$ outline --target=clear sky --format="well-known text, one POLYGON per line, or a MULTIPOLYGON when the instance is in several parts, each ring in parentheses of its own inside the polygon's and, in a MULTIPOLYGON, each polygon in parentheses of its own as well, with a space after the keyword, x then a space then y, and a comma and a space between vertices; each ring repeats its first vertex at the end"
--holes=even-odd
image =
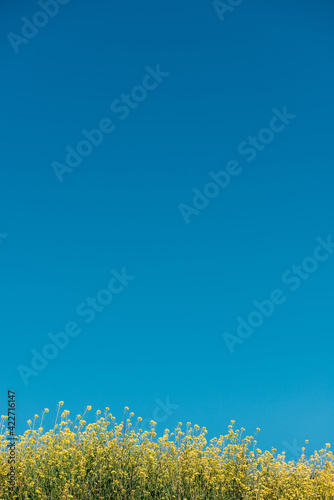
POLYGON ((17 432, 24 432, 28 418, 48 407, 50 426, 58 400, 75 415, 90 403, 94 410, 108 406, 119 419, 126 404, 142 418, 156 420, 161 431, 187 421, 206 426, 211 436, 225 433, 232 418, 250 434, 260 426, 259 444, 287 451, 289 458, 308 438, 310 451, 334 441, 333 424, 334 415, 333 200, 333 3, 329 0, 277 0, 183 1, 123 0, 91 2, 86 0, 18 1, 1 4, 1 194, 0 255, 1 277, 1 413, 6 413, 7 389, 17 391, 17 432))

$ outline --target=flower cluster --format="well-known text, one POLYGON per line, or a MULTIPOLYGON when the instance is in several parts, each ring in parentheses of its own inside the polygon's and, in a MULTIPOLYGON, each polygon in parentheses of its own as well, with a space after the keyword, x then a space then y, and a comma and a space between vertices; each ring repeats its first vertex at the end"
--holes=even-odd
POLYGON ((304 447, 298 462, 287 462, 284 453, 279 455, 275 449, 262 452, 257 446, 256 435, 241 437, 245 429, 235 430, 233 420, 226 435, 206 441, 207 430, 189 422, 183 427, 181 421, 172 432, 167 428, 159 438, 155 430, 156 422, 151 420, 151 431, 143 431, 140 427, 141 417, 133 422, 133 413, 129 414, 126 406, 123 420, 119 425, 107 407, 102 415, 97 410, 95 423, 86 423, 85 414, 91 410, 90 406, 72 422, 68 410, 60 411, 63 401, 58 404, 57 418, 53 429, 44 433, 43 420, 48 410, 28 421, 29 429, 17 440, 16 487, 11 491, 8 481, 8 441, 5 429, 5 416, 0 419, 0 500, 14 499, 51 500, 139 499, 180 500, 281 500, 334 500, 334 459, 329 444, 306 460, 304 447))

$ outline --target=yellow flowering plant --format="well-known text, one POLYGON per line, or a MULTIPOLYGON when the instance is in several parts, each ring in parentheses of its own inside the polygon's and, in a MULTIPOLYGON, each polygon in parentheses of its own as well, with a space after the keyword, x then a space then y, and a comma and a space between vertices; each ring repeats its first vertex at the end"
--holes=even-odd
MULTIPOLYGON (((212 500, 334 500, 334 462, 329 443, 306 459, 304 447, 301 456, 297 461, 286 462, 285 453, 279 454, 275 448, 270 451, 263 451, 256 447, 255 435, 242 437, 243 429, 235 430, 233 420, 226 434, 207 441, 207 430, 189 422, 183 432, 181 421, 172 433, 167 428, 161 437, 157 437, 156 424, 152 419, 150 431, 137 429, 137 424, 132 427, 133 412, 127 416, 128 410, 126 406, 124 420, 118 424, 107 407, 102 417, 98 409, 95 423, 87 423, 84 417, 90 406, 72 422, 69 416, 70 412, 65 409, 59 416, 60 402, 54 428, 44 433, 42 425, 34 427, 31 420, 28 421, 29 428, 18 439, 16 445, 15 486, 12 490, 8 481, 8 438, 5 427, 5 416, 1 417, 0 426, 0 500, 10 500, 92 500, 96 499, 135 500, 212 500)), ((40 424, 49 409, 44 409, 40 424)), ((34 425, 38 418, 35 414, 34 425)))

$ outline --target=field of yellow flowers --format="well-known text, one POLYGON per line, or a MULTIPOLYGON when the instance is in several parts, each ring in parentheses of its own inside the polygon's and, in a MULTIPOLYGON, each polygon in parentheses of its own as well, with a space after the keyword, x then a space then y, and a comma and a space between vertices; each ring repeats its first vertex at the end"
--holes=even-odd
POLYGON ((252 436, 242 436, 244 429, 234 431, 234 421, 232 421, 227 434, 206 442, 207 430, 189 422, 183 427, 181 423, 171 433, 167 428, 162 437, 157 437, 155 430, 156 423, 151 421, 151 431, 140 430, 141 417, 133 421, 133 415, 126 406, 123 421, 118 425, 107 407, 102 417, 100 410, 96 411, 96 422, 88 424, 84 419, 87 412, 91 410, 90 406, 72 422, 69 417, 69 411, 62 410, 63 402, 59 402, 55 427, 44 433, 43 420, 49 410, 45 409, 41 417, 36 414, 33 422, 28 421, 29 429, 17 439, 16 452, 16 475, 15 488, 11 490, 8 478, 9 441, 6 426, 6 417, 1 417, 0 466, 0 499, 53 500, 137 499, 182 500, 209 500, 213 499, 240 500, 311 500, 315 499, 334 500, 334 463, 329 444, 306 460, 304 452, 297 462, 286 462, 284 454, 278 455, 275 449, 263 452, 257 448, 256 433, 252 436))

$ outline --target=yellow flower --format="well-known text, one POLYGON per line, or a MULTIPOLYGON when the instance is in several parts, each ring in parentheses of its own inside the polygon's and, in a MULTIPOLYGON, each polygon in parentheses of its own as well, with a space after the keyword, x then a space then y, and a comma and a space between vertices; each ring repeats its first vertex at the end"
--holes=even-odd
POLYGON ((46 407, 44 410, 45 413, 48 413, 49 411, 48 407, 47 409, 46 407))
POLYGON ((62 401, 60 401, 59 404, 61 406, 65 403, 62 401))
MULTIPOLYGON (((110 427, 110 419, 116 419, 109 413, 108 420, 101 418, 89 424, 79 415, 80 423, 74 426, 73 422, 64 419, 43 435, 43 426, 34 431, 29 419, 30 429, 17 438, 17 467, 16 474, 19 484, 24 486, 27 498, 34 494, 37 500, 42 500, 47 494, 44 487, 50 484, 49 498, 102 498, 101 493, 112 480, 112 487, 123 497, 128 493, 133 500, 144 491, 160 490, 160 500, 187 500, 195 498, 199 483, 204 498, 223 498, 238 491, 240 498, 257 498, 262 500, 277 497, 277 492, 282 491, 282 500, 316 500, 320 498, 334 498, 334 472, 333 453, 329 450, 330 444, 307 459, 303 453, 298 461, 286 462, 285 453, 276 455, 276 448, 262 452, 253 436, 247 436, 241 441, 241 434, 245 429, 233 430, 233 425, 228 426, 228 434, 212 438, 208 443, 205 437, 207 429, 187 422, 186 433, 181 430, 182 422, 171 434, 167 428, 161 437, 157 437, 154 427, 157 423, 151 419, 151 430, 129 430, 131 422, 125 413, 122 421, 110 427), (125 451, 127 460, 120 459, 125 451), (60 471, 57 476, 53 475, 54 470, 60 471), (158 472, 153 479, 152 470, 158 472), (181 491, 177 492, 179 479, 181 491), (255 446, 248 450, 249 443, 255 446), (19 462, 24 455, 24 463, 19 462)), ((5 460, 1 460, 8 445, 10 432, 4 428, 4 415, 0 423, 0 499, 9 499, 2 480, 7 473, 5 460)), ((70 411, 66 410, 61 414, 67 416, 70 411)), ((87 406, 85 412, 93 407, 87 406)))

